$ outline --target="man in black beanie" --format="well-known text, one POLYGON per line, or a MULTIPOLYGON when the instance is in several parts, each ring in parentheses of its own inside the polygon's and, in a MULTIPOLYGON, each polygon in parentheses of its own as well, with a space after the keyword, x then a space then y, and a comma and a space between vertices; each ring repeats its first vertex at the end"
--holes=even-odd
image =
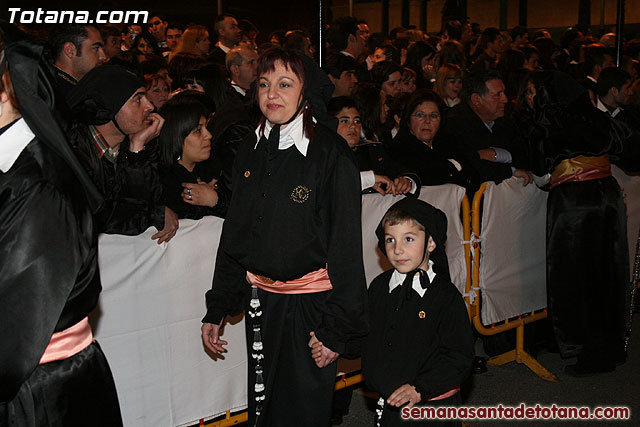
POLYGON ((159 231, 151 237, 160 243, 168 241, 176 234, 178 226, 177 214, 163 204, 162 189, 155 161, 155 140, 161 131, 164 120, 159 114, 153 112, 154 107, 146 97, 145 87, 133 73, 117 66, 106 65, 91 70, 70 93, 68 99, 75 121, 69 133, 69 138, 80 160, 105 198, 105 203, 98 215, 99 232, 111 234, 138 235, 154 225, 159 231))

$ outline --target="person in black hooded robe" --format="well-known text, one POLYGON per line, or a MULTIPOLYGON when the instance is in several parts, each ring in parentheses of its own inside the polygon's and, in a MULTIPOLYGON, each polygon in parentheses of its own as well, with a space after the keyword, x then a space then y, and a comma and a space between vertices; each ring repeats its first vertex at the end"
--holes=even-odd
MULTIPOLYGON (((370 332, 365 341, 362 358, 363 373, 369 387, 380 394, 377 411, 377 426, 404 426, 408 420, 401 418, 414 405, 427 406, 455 406, 461 404, 460 385, 470 373, 474 355, 474 340, 465 304, 461 294, 451 282, 444 244, 446 240, 447 220, 444 213, 425 202, 414 198, 405 198, 391 206, 376 229, 379 247, 394 267, 376 277, 369 287, 370 332)), ((460 422, 425 422, 419 425, 459 426, 460 422)))
POLYGON ((97 342, 93 341, 87 317, 96 305, 101 288, 97 256, 98 240, 93 216, 102 202, 102 198, 76 158, 51 113, 54 104, 51 71, 43 55, 43 47, 32 43, 15 27, 3 24, 0 38, 2 42, 0 65, 0 204, 0 321, 2 328, 0 343, 0 425, 14 427, 53 427, 91 425, 110 427, 123 426, 115 386, 106 358, 97 342))
POLYGON ((329 423, 338 355, 354 356, 351 343, 367 334, 366 291, 362 258, 360 178, 345 140, 323 124, 324 93, 330 97, 332 89, 327 77, 311 60, 307 61, 294 52, 273 48, 261 54, 258 66, 258 98, 264 117, 257 129, 243 141, 235 158, 232 195, 218 250, 212 288, 206 295, 207 313, 203 319, 202 336, 206 349, 214 355, 224 351, 226 342, 219 337, 225 316, 247 311, 246 326, 249 361, 249 424, 253 426, 311 426, 326 427, 329 423), (320 342, 320 354, 313 359, 309 347, 320 342))
POLYGON ((629 276, 626 211, 620 187, 611 173, 611 163, 616 164, 629 171, 640 171, 640 137, 617 124, 591 104, 586 90, 564 73, 548 71, 533 74, 533 81, 537 91, 534 100, 534 113, 527 133, 532 172, 540 177, 550 173, 550 189, 547 205, 547 282, 548 304, 553 330, 561 354, 564 358, 577 357, 577 363, 564 368, 569 375, 582 376, 614 370, 616 365, 625 361, 624 342, 626 329, 627 285, 629 276))

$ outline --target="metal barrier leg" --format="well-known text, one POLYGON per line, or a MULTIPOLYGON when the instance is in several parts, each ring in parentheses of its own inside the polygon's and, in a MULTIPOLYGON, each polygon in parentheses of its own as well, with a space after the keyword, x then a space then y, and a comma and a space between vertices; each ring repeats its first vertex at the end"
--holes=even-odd
POLYGON ((487 362, 488 364, 494 366, 500 366, 514 361, 520 364, 523 364, 540 377, 548 381, 557 382, 558 378, 541 364, 537 360, 524 350, 524 324, 520 324, 516 329, 516 347, 515 349, 491 358, 487 362))

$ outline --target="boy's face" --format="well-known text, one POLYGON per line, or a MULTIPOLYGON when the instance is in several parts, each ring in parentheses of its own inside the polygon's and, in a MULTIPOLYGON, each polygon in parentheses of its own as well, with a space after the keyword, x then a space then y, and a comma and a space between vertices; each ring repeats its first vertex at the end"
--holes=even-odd
POLYGON ((417 268, 427 271, 429 255, 435 248, 435 243, 430 236, 427 242, 425 241, 426 233, 413 221, 406 221, 398 224, 385 226, 385 246, 388 259, 396 270, 401 273, 406 274, 417 268), (425 255, 425 243, 427 247, 426 257, 425 255))

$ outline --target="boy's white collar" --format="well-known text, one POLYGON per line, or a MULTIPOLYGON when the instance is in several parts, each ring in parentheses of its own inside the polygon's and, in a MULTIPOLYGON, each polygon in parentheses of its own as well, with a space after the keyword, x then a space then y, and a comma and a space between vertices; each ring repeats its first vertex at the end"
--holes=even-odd
MULTIPOLYGON (((394 271, 389 282, 389 293, 391 293, 396 287, 401 286, 404 281, 406 277, 406 273, 401 273, 394 269, 394 271)), ((413 278, 412 286, 413 290, 417 292, 422 298, 427 290, 420 285, 420 275, 416 274, 413 278)), ((433 270, 433 261, 429 259, 428 264, 429 268, 426 272, 428 276, 431 283, 436 275, 436 274, 433 270)))

